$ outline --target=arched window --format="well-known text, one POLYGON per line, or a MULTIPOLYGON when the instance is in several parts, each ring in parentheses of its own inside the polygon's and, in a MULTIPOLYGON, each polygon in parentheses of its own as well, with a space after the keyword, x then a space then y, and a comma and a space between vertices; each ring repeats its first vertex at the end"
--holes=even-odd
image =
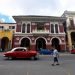
POLYGON ((51 33, 54 33, 54 24, 51 24, 51 33))
POLYGON ((27 33, 30 33, 30 24, 27 24, 27 33))
POLYGON ((58 33, 58 26, 59 25, 55 24, 55 33, 58 33))
POLYGON ((27 25, 23 24, 22 27, 22 33, 25 33, 25 26, 27 25))
POLYGON ((70 20, 70 26, 74 26, 74 20, 72 18, 68 19, 70 20))

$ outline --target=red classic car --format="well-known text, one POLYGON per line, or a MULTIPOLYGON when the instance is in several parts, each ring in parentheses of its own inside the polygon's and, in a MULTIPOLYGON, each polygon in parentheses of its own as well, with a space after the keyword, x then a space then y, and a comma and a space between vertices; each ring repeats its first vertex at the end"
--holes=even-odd
POLYGON ((23 47, 17 47, 15 48, 14 48, 10 51, 8 51, 4 53, 4 57, 7 57, 8 59, 19 58, 30 58, 34 59, 34 60, 39 58, 39 55, 37 51, 31 50, 27 50, 27 48, 23 47))
POLYGON ((71 54, 75 54, 75 49, 73 49, 69 52, 71 52, 71 54))

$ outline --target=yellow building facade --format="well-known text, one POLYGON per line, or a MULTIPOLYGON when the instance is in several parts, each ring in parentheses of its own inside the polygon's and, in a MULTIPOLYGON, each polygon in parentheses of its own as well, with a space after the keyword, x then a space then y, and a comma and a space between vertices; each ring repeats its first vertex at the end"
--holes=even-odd
POLYGON ((13 34, 15 31, 15 25, 17 24, 13 23, 0 23, 0 51, 6 51, 11 49, 12 48, 12 44, 13 34))

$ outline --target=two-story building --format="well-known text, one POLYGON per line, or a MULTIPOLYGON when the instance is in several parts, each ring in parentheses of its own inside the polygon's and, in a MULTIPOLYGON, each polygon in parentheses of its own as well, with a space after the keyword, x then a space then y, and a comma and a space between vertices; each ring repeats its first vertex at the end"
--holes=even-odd
POLYGON ((65 27, 67 36, 66 37, 66 46, 68 50, 70 50, 74 48, 75 48, 75 12, 73 11, 64 11, 63 15, 61 16, 66 18, 66 22, 65 27))
POLYGON ((65 18, 63 17, 49 16, 36 16, 31 15, 27 16, 13 16, 14 20, 15 18, 16 24, 16 30, 14 34, 13 41, 13 47, 17 47, 19 46, 26 47, 33 50, 40 50, 40 48, 44 48, 51 49, 52 46, 56 47, 58 50, 58 51, 62 51, 66 50, 66 44, 65 37, 65 33, 63 25, 65 21, 65 18))
POLYGON ((13 34, 15 32, 15 28, 16 24, 14 23, 0 23, 0 51, 3 50, 1 51, 6 51, 11 49, 12 48, 12 44, 13 34))

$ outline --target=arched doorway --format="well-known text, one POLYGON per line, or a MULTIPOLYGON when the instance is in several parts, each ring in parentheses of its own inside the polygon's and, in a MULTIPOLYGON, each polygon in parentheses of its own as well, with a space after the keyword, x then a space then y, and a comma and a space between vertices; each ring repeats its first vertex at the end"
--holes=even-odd
POLYGON ((30 40, 27 38, 23 38, 21 41, 21 45, 19 46, 23 47, 26 47, 30 49, 30 40))
POLYGON ((71 36, 72 48, 75 48, 75 32, 71 32, 71 36))
POLYGON ((55 38, 53 38, 52 41, 52 46, 55 47, 60 53, 60 50, 59 39, 55 38))
POLYGON ((45 49, 46 49, 46 41, 42 38, 40 38, 36 40, 36 50, 38 50, 39 52, 40 48, 45 49))
POLYGON ((1 47, 2 51, 6 51, 10 49, 10 42, 8 38, 9 37, 3 37, 1 40, 1 47))

